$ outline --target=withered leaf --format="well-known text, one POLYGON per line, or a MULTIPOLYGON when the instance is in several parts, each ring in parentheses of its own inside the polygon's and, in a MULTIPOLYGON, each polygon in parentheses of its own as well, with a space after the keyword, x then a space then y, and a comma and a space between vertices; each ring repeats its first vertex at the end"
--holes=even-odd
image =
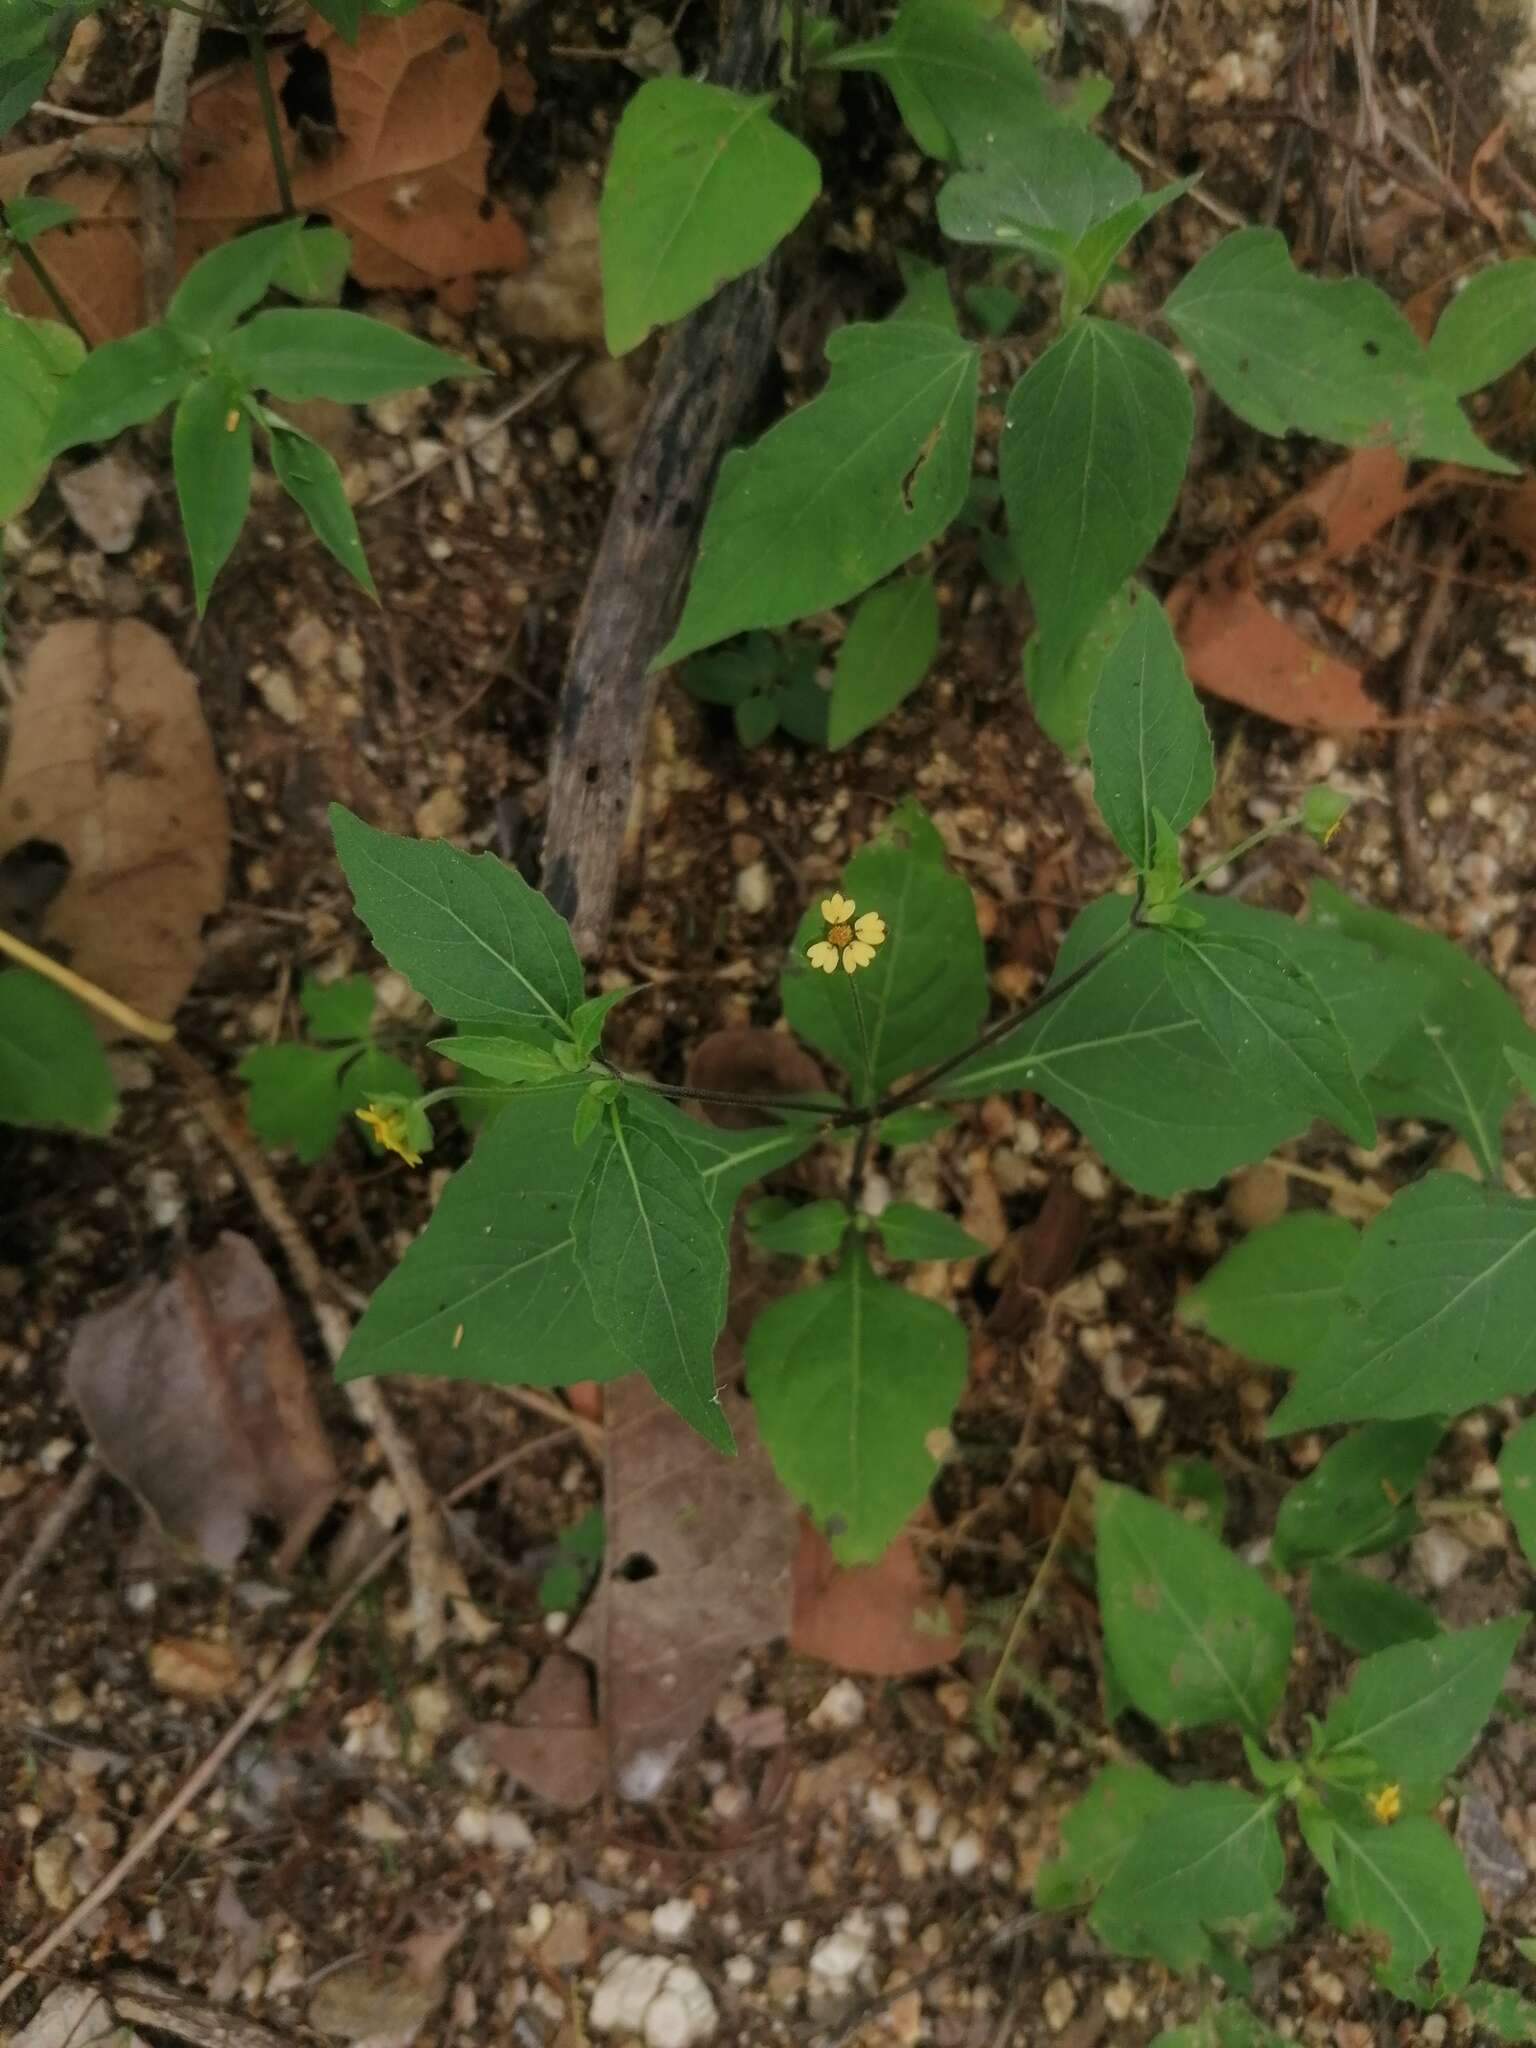
MULTIPOLYGON (((816 1094, 826 1090, 826 1078, 816 1061, 787 1034, 758 1027, 735 1027, 708 1034, 691 1052, 687 1072, 688 1086, 713 1092, 762 1096, 816 1094)), ((770 1112, 706 1102, 702 1107, 704 1118, 720 1128, 745 1129, 771 1126, 776 1120, 770 1112)))
POLYGON ((558 1649, 547 1656, 513 1708, 511 1724, 482 1724, 477 1734, 489 1761, 528 1791, 563 1811, 577 1811, 601 1792, 605 1771, 605 1747, 602 1732, 595 1721, 588 1668, 576 1657, 558 1649))
POLYGON ((89 980, 153 1017, 170 1020, 202 962, 202 924, 224 901, 230 825, 221 778, 194 679, 165 638, 139 620, 71 620, 48 629, 26 660, 12 713, 10 745, 0 786, 0 857, 28 842, 60 848, 70 874, 45 914, 40 942, 89 980))
POLYGON ((738 1449, 735 1458, 724 1458, 691 1429, 635 1373, 606 1388, 606 1553, 600 1584, 570 1641, 599 1667, 611 1767, 616 1787, 624 1797, 645 1801, 657 1796, 686 1745, 704 1724, 739 1654, 787 1633, 796 1516, 758 1437, 749 1403, 731 1391, 722 1396, 738 1449))
POLYGON ((902 1677, 953 1662, 962 1649, 963 1604, 957 1588, 942 1593, 926 1572, 909 1533, 901 1533, 874 1564, 848 1567, 837 1563, 823 1535, 807 1520, 802 1520, 794 1566, 791 1648, 854 1674, 902 1677))
POLYGON ((255 1515, 271 1516, 286 1532, 276 1563, 284 1570, 295 1561, 336 1494, 337 1474, 302 1358, 275 1278, 250 1239, 226 1231, 211 1251, 181 1263, 165 1283, 146 1281, 117 1305, 88 1315, 76 1332, 66 1366, 67 1383, 107 1469, 133 1490, 171 1534, 195 1544, 209 1563, 227 1568, 240 1556, 255 1515))

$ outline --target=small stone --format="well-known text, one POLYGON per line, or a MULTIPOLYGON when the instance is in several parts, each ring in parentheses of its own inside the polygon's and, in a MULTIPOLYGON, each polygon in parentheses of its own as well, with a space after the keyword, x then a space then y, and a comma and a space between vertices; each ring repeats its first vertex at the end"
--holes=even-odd
POLYGON ((860 1725, 865 1717, 865 1700, 861 1689, 852 1679, 844 1677, 832 1685, 809 1716, 809 1726, 819 1732, 847 1732, 860 1725))
POLYGON ((569 467, 576 462, 580 454, 580 438, 576 429, 567 424, 562 424, 552 430, 549 437, 549 446, 551 455, 556 464, 563 468, 569 467))
POLYGON ((351 1829, 363 1840, 384 1843, 393 1843, 407 1839, 412 1831, 399 1821, 379 1801, 364 1801, 352 1810, 348 1817, 351 1829))
POLYGON ((715 2035, 717 2016, 713 1998, 699 1973, 691 1965, 678 1963, 670 1967, 663 1987, 646 2012, 642 2034, 647 2048, 693 2048, 715 2035))
POLYGON ((1055 1978, 1047 1985, 1043 1995, 1042 2004, 1047 2023, 1053 2032, 1061 2032, 1076 2012, 1076 1995, 1070 1982, 1063 1978, 1055 1978))
POLYGON ((417 806, 414 819, 417 835, 425 839, 441 839, 453 837, 462 831, 468 814, 463 799, 457 790, 444 786, 436 790, 417 806))
POLYGON ((677 1897, 663 1902, 651 1911, 651 1930, 659 1941, 676 1942, 685 1939, 698 1913, 693 1900, 677 1897))
POLYGON ((553 1907, 550 1927, 539 1943, 539 1958, 546 1967, 558 1971, 582 1968, 588 1961, 590 1942, 589 1920, 585 1909, 574 1902, 564 1901, 553 1907))
POLYGON ((626 455, 631 447, 647 395, 645 386, 634 376, 627 363, 604 356, 590 363, 573 378, 570 388, 570 401, 587 437, 606 460, 615 461, 626 455))
POLYGON ((1287 1209, 1289 1198, 1289 1179, 1279 1168, 1267 1163, 1251 1167, 1233 1176, 1227 1185, 1225 1205, 1234 1223, 1245 1232, 1252 1232, 1276 1221, 1287 1209))
POLYGON ((1336 2009, 1343 2004, 1347 1995, 1347 1989, 1342 1979, 1332 1972, 1320 1971, 1312 1977, 1312 1988, 1323 2003, 1336 2009))
POLYGON ((77 1684, 71 1679, 66 1679, 57 1686, 50 1698, 48 1708, 49 1719, 57 1726, 65 1727, 77 1724, 88 1711, 88 1702, 77 1684))
POLYGON ((1138 1440, 1148 1441, 1155 1436, 1162 1423, 1166 1410, 1166 1399, 1159 1395, 1132 1395, 1125 1404, 1138 1440))
POLYGON ((420 386, 389 394, 368 403, 365 409, 368 418, 379 431, 394 438, 402 438, 411 433, 429 401, 430 393, 428 387, 420 386))
POLYGON ((738 904, 743 911, 751 915, 757 915, 767 911, 772 905, 774 893, 772 876, 766 862, 758 860, 738 871, 735 880, 735 893, 738 904))
POLYGON ((1073 1169, 1072 1184, 1076 1192, 1086 1201, 1096 1202, 1104 1200, 1109 1192, 1109 1181, 1102 1168, 1096 1161, 1085 1160, 1078 1163, 1073 1169))
POLYGON ((520 1856, 528 1853, 535 1847, 535 1839, 528 1824, 521 1815, 511 1810, 502 1809, 491 1812, 487 1817, 487 1829, 486 1838, 492 1848, 503 1856, 520 1856))
POLYGON ((300 672, 313 675, 327 666, 334 648, 334 639, 330 629, 318 616, 308 615, 297 622, 284 637, 284 647, 300 672))
POLYGON ((188 1700, 205 1701, 223 1699, 240 1678, 240 1659, 229 1645, 200 1638, 174 1637, 155 1642, 148 1655, 151 1680, 162 1692, 188 1700))
POLYGON ((870 1944, 869 1934, 843 1925, 817 1943, 810 1956, 809 1968, 812 1974, 832 1984, 845 1985, 855 1977, 868 1957, 870 1944))
POLYGON ((727 1824, 733 1824, 743 1819, 751 1804, 750 1795, 745 1787, 734 1781, 728 1780, 715 1788, 710 1801, 711 1811, 717 1819, 727 1824))
POLYGON ((153 478, 127 457, 115 451, 56 478, 58 491, 76 527, 106 556, 125 553, 133 544, 146 503, 154 488, 153 478))
POLYGON ((894 1831, 901 1823, 901 1807, 896 1795, 885 1787, 871 1787, 866 1795, 865 1804, 866 1814, 872 1826, 883 1833, 894 1831))
POLYGON ((740 1989, 747 1988, 756 1981, 757 1969, 752 1958, 744 1954, 737 1954, 727 1959, 724 1973, 728 1982, 740 1989))
POLYGON ((890 2036, 904 2048, 914 2048, 923 2039, 922 1993, 914 1987, 903 1991, 887 2006, 885 2014, 885 2027, 890 2036))
POLYGON ((1453 1531, 1433 1525, 1414 1538, 1411 1547, 1414 1561, 1432 1588, 1444 1591, 1460 1577, 1472 1555, 1470 1548, 1453 1531))
POLYGON ((671 1966, 667 1958, 616 1951, 604 1960, 600 1981, 592 1999, 588 2017, 589 2028, 598 2033, 639 2034, 649 2007, 659 1993, 671 1966))
POLYGON ((288 726, 297 726, 304 718, 304 706, 291 677, 283 670, 263 666, 251 674, 250 680, 269 712, 288 726))
POLYGON ((77 1892, 69 1872, 75 1856, 75 1846, 67 1833, 55 1833, 39 1844, 33 1853, 31 1869, 34 1883, 47 1905, 54 1911, 64 1911, 74 1903, 77 1892))
POLYGON ((308 2014, 311 2025, 320 2032, 345 2040, 365 2040, 375 2036, 408 2041, 426 2022, 443 1997, 444 1985, 441 1977, 417 1978, 403 1967, 389 1966, 371 1958, 344 1966, 323 1980, 311 2001, 308 2014))
POLYGON ((1119 1979, 1103 1993, 1103 2002, 1106 2015, 1115 2022, 1121 2022, 1131 2017, 1135 2004, 1135 1990, 1127 1979, 1119 1979))
POLYGON ((973 1875, 981 1866, 985 1853, 985 1845, 980 1835, 972 1829, 957 1836, 950 1849, 948 1863, 950 1874, 962 1879, 973 1875))

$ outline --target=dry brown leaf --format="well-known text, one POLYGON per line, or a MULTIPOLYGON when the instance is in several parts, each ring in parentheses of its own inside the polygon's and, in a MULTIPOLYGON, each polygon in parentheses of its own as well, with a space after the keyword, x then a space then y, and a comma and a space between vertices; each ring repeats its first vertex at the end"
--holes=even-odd
POLYGON ((749 1404, 729 1390, 722 1397, 738 1452, 725 1459, 656 1396, 638 1373, 611 1382, 606 1391, 606 1543, 603 1576, 570 1644, 599 1667, 611 1767, 618 1792, 637 1801, 655 1798, 684 1748, 705 1723, 738 1655, 787 1633, 796 1518, 758 1437, 749 1404))
POLYGON ((941 1592, 926 1572, 909 1533, 900 1534, 874 1565, 850 1567, 838 1565, 822 1533, 802 1518, 793 1573, 793 1620, 790 1632, 790 1648, 848 1672, 891 1677, 910 1675, 950 1663, 961 1653, 964 1610, 958 1588, 941 1592))
MULTIPOLYGON (((295 202, 301 212, 324 214, 353 237, 352 276, 373 289, 434 287, 476 272, 518 270, 527 262, 527 239, 505 205, 486 194, 486 118, 504 80, 484 20, 448 0, 428 0, 402 17, 367 16, 353 48, 312 15, 308 40, 328 65, 336 129, 288 128, 284 138, 295 202)), ((80 166, 69 143, 12 152, 0 161, 0 198, 32 188, 76 206, 81 217, 50 240, 50 272, 93 343, 130 331, 144 321, 137 193, 131 169, 80 166)), ((254 76, 240 64, 200 82, 190 101, 176 207, 178 271, 243 229, 282 212, 254 76)), ((136 147, 150 110, 140 105, 118 126, 92 130, 96 146, 136 147)), ((44 311, 31 275, 18 267, 10 288, 21 311, 44 311)), ((275 47, 266 57, 272 90, 280 97, 291 76, 287 53, 275 47)))
MULTIPOLYGON (((710 1033, 691 1051, 686 1078, 690 1087, 732 1094, 763 1095, 817 1094, 826 1090, 826 1079, 815 1059, 786 1034, 764 1028, 738 1027, 710 1033)), ((721 1128, 744 1129, 771 1126, 776 1120, 769 1112, 707 1103, 700 1106, 705 1120, 721 1128)))
POLYGON ((1167 606, 1191 678, 1201 689, 1286 724, 1322 731, 1366 730, 1381 723, 1383 712, 1365 690, 1361 668, 1327 653, 1277 616, 1254 589, 1205 580, 1204 574, 1183 580, 1168 596, 1167 606))
POLYGON ((202 963, 204 920, 223 905, 229 847, 229 818, 222 783, 194 677, 180 664, 168 640, 138 620, 74 620, 49 628, 24 666, 12 714, 10 746, 0 784, 0 856, 30 841, 61 848, 71 871, 43 921, 43 942, 83 976, 155 1018, 170 1020, 202 963))
POLYGON ((166 1283, 146 1282, 114 1307, 88 1315, 75 1334, 66 1367, 67 1383, 107 1469, 134 1491, 170 1533, 195 1544, 212 1565, 228 1567, 240 1556, 254 1515, 270 1516, 286 1531, 278 1567, 293 1564, 335 1496, 337 1475, 301 1356, 276 1280, 250 1240, 226 1231, 211 1251, 181 1264, 166 1283))
POLYGON ((989 1269, 989 1280, 1000 1290, 986 1326, 997 1335, 1016 1339, 1036 1325, 1042 1312, 1045 1298, 1066 1282, 1076 1270, 1087 1238, 1090 1209, 1064 1173, 1052 1178, 1038 1215, 1027 1225, 1012 1233, 989 1269))
POLYGON ((595 1721, 588 1668, 577 1658, 558 1649, 547 1657, 513 1708, 511 1724, 483 1724, 478 1731, 480 1743, 491 1762, 528 1791, 563 1811, 576 1811, 596 1797, 603 1787, 606 1759, 602 1733, 595 1721))

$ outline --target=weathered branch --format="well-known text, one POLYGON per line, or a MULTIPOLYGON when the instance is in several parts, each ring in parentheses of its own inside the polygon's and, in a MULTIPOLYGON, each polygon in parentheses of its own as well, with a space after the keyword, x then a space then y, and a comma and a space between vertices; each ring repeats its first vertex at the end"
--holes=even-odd
MULTIPOLYGON (((656 688, 650 666, 675 625, 719 464, 758 388, 772 348, 777 314, 776 265, 773 260, 731 283, 679 325, 662 357, 634 447, 622 472, 579 613, 562 690, 552 751, 543 879, 549 898, 571 922, 578 946, 588 955, 602 946, 609 925, 624 839, 656 688)), ((771 85, 779 59, 779 0, 740 0, 716 75, 718 82, 751 92, 771 85)))

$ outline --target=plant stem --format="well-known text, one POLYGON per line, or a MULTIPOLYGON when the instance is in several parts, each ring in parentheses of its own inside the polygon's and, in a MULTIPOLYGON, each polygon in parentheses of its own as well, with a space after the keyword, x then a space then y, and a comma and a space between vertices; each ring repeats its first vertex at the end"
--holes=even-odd
POLYGON ((1198 887, 1213 874, 1231 865, 1258 846, 1279 835, 1296 827, 1303 821, 1298 811, 1263 826, 1231 848, 1223 852, 1185 881, 1177 893, 1178 898, 1186 895, 1198 887))
POLYGON ((165 1044, 175 1039, 173 1026, 147 1016, 0 927, 0 956, 8 956, 55 984, 132 1033, 151 1042, 165 1044))
POLYGON ((264 36, 258 24, 248 21, 243 25, 246 44, 253 66, 283 217, 292 217, 296 210, 285 157, 276 101, 272 88, 264 36))
POLYGON ((791 84, 798 93, 803 76, 805 0, 791 0, 791 28, 789 62, 791 84))
POLYGON ((13 243, 13 247, 63 321, 89 346, 89 341, 80 323, 62 296, 41 259, 29 244, 13 243))
POLYGON ((978 1713, 987 1718, 995 1713, 997 1697, 1004 1683, 1008 1680, 1013 1659, 1026 1625, 1038 1605, 1071 1521, 1082 1475, 1081 1467, 1075 1475, 1041 1563, 1015 1615, 1005 1645, 980 1701, 978 1713))
POLYGON ((813 1113, 831 1120, 838 1107, 837 1099, 821 1100, 805 1097, 764 1094, 756 1095, 698 1088, 690 1085, 667 1083, 613 1069, 614 1077, 625 1083, 671 1099, 690 1100, 717 1106, 768 1111, 783 1109, 813 1113))

